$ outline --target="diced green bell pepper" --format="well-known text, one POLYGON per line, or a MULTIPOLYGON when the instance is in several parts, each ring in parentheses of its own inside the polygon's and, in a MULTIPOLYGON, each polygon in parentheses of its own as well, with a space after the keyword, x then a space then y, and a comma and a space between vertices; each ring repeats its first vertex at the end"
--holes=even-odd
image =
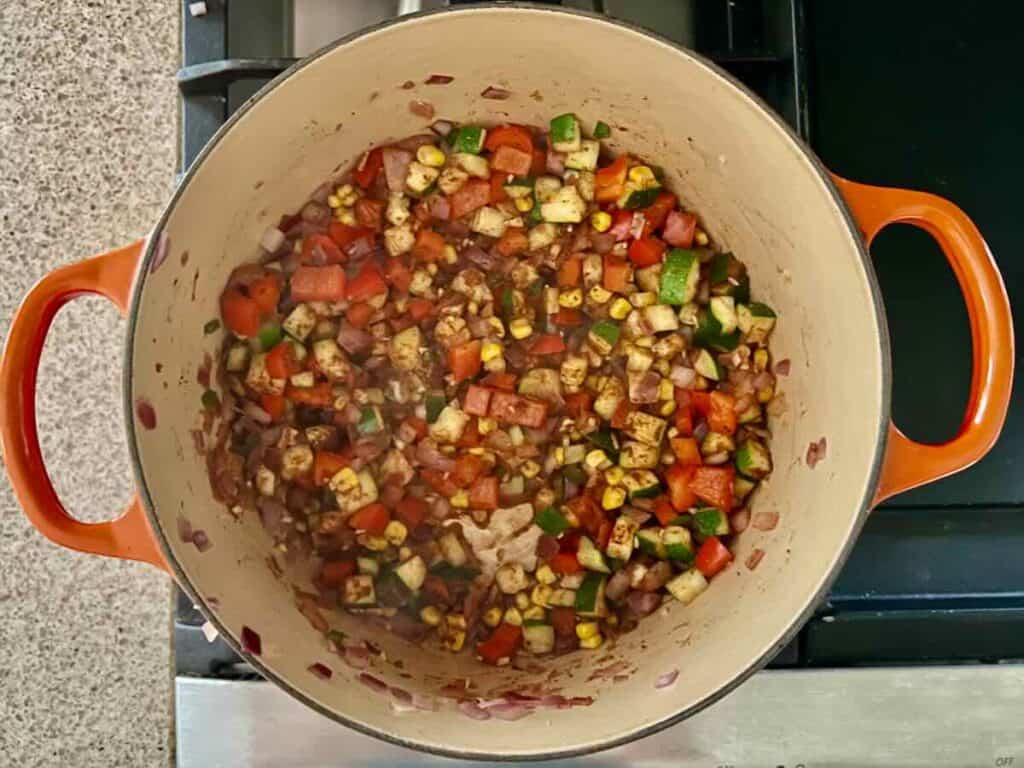
POLYGON ((458 153, 479 154, 482 150, 486 134, 486 130, 479 126, 461 126, 455 131, 454 150, 458 153))
POLYGON ((535 515, 534 522, 546 533, 555 536, 559 535, 569 527, 569 523, 565 516, 553 506, 541 510, 535 515))

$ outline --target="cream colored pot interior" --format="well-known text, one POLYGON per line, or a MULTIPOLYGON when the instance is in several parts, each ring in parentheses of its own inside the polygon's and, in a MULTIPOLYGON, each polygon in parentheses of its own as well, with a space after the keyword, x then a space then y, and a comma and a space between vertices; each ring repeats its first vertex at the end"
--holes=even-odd
MULTIPOLYGON (((704 64, 674 47, 608 22, 557 11, 503 8, 467 10, 420 17, 365 34, 309 62, 251 105, 203 158, 172 206, 164 228, 169 246, 166 261, 145 277, 135 307, 130 397, 149 399, 158 415, 155 430, 134 423, 142 481, 168 548, 194 594, 207 601, 205 611, 236 641, 244 624, 260 633, 263 669, 303 700, 358 727, 424 748, 472 754, 535 755, 588 749, 623 740, 704 703, 776 648, 818 594, 855 533, 872 489, 884 406, 884 329, 879 327, 870 282, 843 212, 812 162, 758 104, 704 64), (676 194, 699 214, 714 238, 749 264, 755 294, 777 309, 780 319, 772 344, 777 359, 792 358, 792 373, 781 384, 789 410, 773 423, 776 471, 756 496, 753 510, 778 510, 782 521, 771 533, 749 529, 739 537, 735 563, 689 608, 673 602, 616 644, 543 662, 535 673, 486 668, 467 656, 414 648, 395 638, 373 635, 388 659, 374 662, 370 673, 401 688, 432 693, 454 678, 468 678, 478 696, 531 687, 595 699, 592 706, 540 711, 519 723, 471 721, 451 706, 396 717, 387 698, 364 687, 295 608, 289 580, 276 578, 266 564, 269 540, 255 516, 237 521, 211 497, 203 460, 192 445, 202 391, 195 375, 205 353, 215 354, 216 337, 203 335, 203 323, 218 315, 218 296, 231 269, 257 257, 259 237, 283 212, 295 211, 321 182, 376 143, 422 131, 427 123, 408 110, 413 99, 430 101, 439 117, 465 121, 544 123, 553 115, 574 110, 589 127, 599 118, 612 125, 611 147, 642 155, 664 167, 676 194), (180 542, 175 530, 182 515, 207 532, 214 546, 204 553, 180 542), (812 470, 802 460, 810 441, 828 438, 828 459, 812 470), (592 673, 620 660, 629 664, 626 680, 591 679, 592 673), (306 670, 315 661, 333 668, 334 677, 324 682, 306 670), (658 675, 679 668, 675 686, 655 691, 658 675), (743 566, 754 547, 767 551, 756 572, 743 566), (507 101, 480 98, 489 85, 509 90, 507 101), (423 84, 434 73, 455 77, 447 86, 423 84)), ((331 622, 357 638, 368 633, 358 622, 335 614, 331 622)))

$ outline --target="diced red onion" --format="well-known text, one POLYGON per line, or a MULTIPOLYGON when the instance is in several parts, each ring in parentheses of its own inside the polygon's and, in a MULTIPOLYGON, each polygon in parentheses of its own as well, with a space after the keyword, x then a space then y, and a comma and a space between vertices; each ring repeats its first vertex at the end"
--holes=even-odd
POLYGON ((478 246, 474 245, 465 249, 463 252, 464 257, 485 271, 493 270, 497 265, 500 258, 500 254, 490 251, 486 251, 478 246))
POLYGON ((642 235, 646 223, 646 219, 643 213, 636 211, 633 215, 630 225, 629 236, 635 239, 639 239, 642 235))
POLYGON ((663 674, 656 679, 654 687, 657 689, 663 689, 672 686, 676 681, 679 675, 679 669, 675 669, 671 671, 663 674))
POLYGON ((366 672, 362 672, 358 677, 359 681, 375 692, 381 693, 388 690, 388 685, 378 678, 366 672))
POLYGON ((652 516, 651 512, 633 505, 631 506, 623 507, 622 514, 628 517, 641 526, 649 520, 652 516))
POLYGON ((423 466, 430 469, 435 469, 444 472, 448 472, 453 470, 455 466, 455 461, 450 457, 446 456, 440 452, 436 444, 431 439, 425 439, 418 444, 416 456, 418 462, 423 466))
POLYGON ((480 94, 483 98, 495 100, 506 100, 512 95, 508 90, 494 86, 490 86, 480 94))
POLYGON ((561 709, 569 706, 569 701, 563 696, 559 694, 549 694, 541 697, 540 702, 540 706, 544 707, 561 709))
POLYGON ((269 254, 275 254, 284 244, 286 239, 284 233, 276 227, 269 227, 263 234, 260 241, 260 245, 263 250, 269 254))
POLYGON ((669 377, 674 386, 684 389, 688 389, 692 385, 696 378, 696 372, 694 369, 685 367, 680 365, 676 365, 671 368, 669 377))
POLYGON ((192 539, 193 533, 190 521, 183 517, 179 516, 177 519, 177 527, 179 537, 182 543, 191 543, 192 539))
POLYGON ((257 656, 261 654, 262 647, 260 635, 247 626, 243 626, 241 632, 241 642, 244 651, 257 656))
POLYGON ((157 238, 156 246, 150 268, 150 274, 155 273, 160 266, 165 262, 169 252, 169 237, 165 231, 161 231, 157 238))
POLYGON ((487 720, 491 718, 490 712, 480 707, 475 703, 471 701, 461 701, 458 706, 461 713, 475 720, 487 720))
POLYGON ((658 561, 647 570, 640 583, 639 589, 645 592, 656 592, 662 588, 672 577, 672 566, 666 561, 658 561))
POLYGON ((419 117, 426 119, 431 119, 434 115, 434 106, 429 102, 421 100, 413 100, 409 102, 409 108, 410 112, 419 117))
POLYGON ((748 527, 750 520, 750 512, 748 508, 743 508, 730 515, 730 524, 731 528, 734 533, 742 533, 748 527))
POLYGON ((368 648, 361 645, 346 645, 343 650, 343 660, 351 667, 358 670, 365 670, 369 665, 370 654, 368 648))
POLYGON ((661 603, 661 595, 656 592, 648 592, 636 590, 628 594, 627 601, 630 609, 639 616, 646 616, 653 612, 661 603))
POLYGON ((709 425, 705 422, 701 422, 694 428, 693 435, 694 438, 699 441, 702 441, 707 434, 709 430, 709 425))
POLYGON ((405 181, 413 155, 411 151, 393 147, 387 147, 382 150, 384 172, 388 188, 393 194, 404 190, 405 181))
POLYGON ((755 548, 748 557, 745 562, 746 567, 751 571, 755 570, 765 555, 765 551, 759 548, 755 548))
POLYGON ((604 233, 592 232, 590 235, 591 246, 595 252, 602 255, 611 251, 615 241, 614 235, 606 232, 604 233))
POLYGON ((343 321, 340 326, 339 331, 336 338, 338 343, 345 351, 351 355, 356 355, 370 348, 373 343, 373 337, 366 331, 350 325, 347 321, 343 321))
POLYGON ((447 137, 455 127, 451 121, 445 120, 436 120, 431 126, 431 130, 439 136, 442 137, 447 137))
POLYGON ((438 74, 432 74, 425 82, 425 84, 432 85, 446 85, 450 83, 454 80, 453 76, 438 74))
POLYGON ((312 664, 308 667, 308 671, 317 677, 322 680, 328 680, 332 678, 333 674, 332 669, 321 663, 317 662, 312 664))
POLYGON ((809 467, 813 469, 819 462, 825 459, 827 451, 827 444, 826 440, 823 436, 819 441, 810 443, 806 455, 806 462, 809 467))
POLYGON ((772 510, 762 510, 754 514, 752 520, 752 525, 756 530, 767 531, 773 530, 777 527, 779 520, 779 515, 778 511, 772 510))
POLYGON ((219 633, 215 626, 209 621, 205 621, 200 628, 203 634, 208 643, 213 643, 219 635, 219 633))
POLYGON ((261 425, 267 425, 271 423, 272 419, 269 413, 253 402, 249 400, 244 400, 242 407, 243 413, 255 422, 261 425))
POLYGON ((619 600, 625 595, 629 588, 629 577, 626 571, 621 569, 613 574, 609 579, 606 585, 605 592, 608 599, 615 601, 619 600))
POLYGON ((722 451, 703 457, 703 463, 707 465, 717 466, 728 462, 730 456, 727 451, 722 451))
POLYGON ((774 377, 769 371, 764 371, 756 375, 753 381, 753 386, 757 389, 761 389, 773 386, 774 384, 774 377))
POLYGON ((204 530, 200 529, 192 532, 192 543, 200 553, 207 551, 212 545, 212 543, 204 530))
POLYGON ((428 212, 432 218, 442 220, 449 220, 451 210, 449 198, 441 194, 433 194, 428 199, 428 212))
POLYGON ((543 535, 538 539, 537 548, 537 556, 543 561, 549 560, 560 551, 560 546, 557 538, 549 535, 543 535))
POLYGON ((791 365, 791 360, 787 358, 777 362, 774 368, 775 374, 779 376, 786 376, 790 373, 791 365))
POLYGON ((564 164, 566 157, 564 153, 548 150, 546 157, 546 170, 552 174, 561 176, 565 170, 564 164))
POLYGON ((136 416, 143 427, 148 430, 152 430, 156 428, 157 419, 155 409, 149 401, 144 398, 138 398, 135 402, 135 412, 136 416))
POLYGON ((330 210, 325 203, 314 201, 310 201, 303 206, 300 213, 301 218, 305 222, 313 224, 325 224, 329 221, 330 215, 330 210))

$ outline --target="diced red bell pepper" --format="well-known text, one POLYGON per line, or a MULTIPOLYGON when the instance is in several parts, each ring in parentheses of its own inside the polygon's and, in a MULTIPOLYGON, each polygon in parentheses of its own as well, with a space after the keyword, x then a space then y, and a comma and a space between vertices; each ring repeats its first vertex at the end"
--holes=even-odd
MULTIPOLYGON (((486 135, 484 146, 489 152, 495 152, 502 147, 510 147, 533 156, 533 144, 532 135, 529 129, 523 126, 514 124, 494 127, 486 135)), ((530 171, 528 170, 519 175, 524 175, 530 171)), ((495 165, 492 160, 492 167, 495 165)))
POLYGON ((448 366, 453 375, 455 384, 473 377, 480 371, 482 363, 480 355, 481 351, 481 342, 477 340, 472 340, 448 349, 448 366))
POLYGON ((503 659, 510 659, 518 648, 522 640, 522 627, 506 623, 502 623, 498 626, 487 640, 477 644, 476 649, 477 653, 485 663, 496 665, 503 659))
POLYGON ((552 571, 558 574, 573 574, 581 572, 583 568, 579 562, 575 553, 569 553, 559 552, 548 561, 548 565, 552 571))
POLYGON ((350 464, 349 457, 344 454, 326 451, 317 451, 314 455, 313 482, 317 486, 323 486, 327 484, 330 479, 342 469, 350 464))
POLYGON ((349 301, 365 301, 379 294, 387 293, 388 287, 377 265, 370 261, 366 261, 358 274, 349 281, 346 294, 349 301))
POLYGON ((532 155, 531 174, 536 177, 545 174, 547 165, 546 160, 546 150, 539 148, 534 148, 532 155))
POLYGON ((673 247, 688 248, 692 246, 696 230, 697 218, 694 214, 681 211, 671 211, 668 215, 662 233, 663 239, 673 247))
POLYGON ((523 228, 519 227, 508 227, 497 243, 497 250, 502 256, 509 257, 517 255, 528 249, 528 237, 523 228))
POLYGON ((356 563, 354 559, 343 559, 323 562, 318 580, 320 587, 327 589, 332 589, 340 587, 348 576, 352 575, 356 570, 356 563))
POLYGON ((456 442, 456 446, 460 448, 473 448, 480 445, 482 437, 479 431, 479 418, 474 416, 470 419, 458 440, 456 442))
POLYGON ((614 292, 624 292, 630 284, 632 276, 632 268, 628 262, 610 254, 605 254, 603 258, 603 270, 602 281, 604 289, 614 292))
POLYGON ((383 160, 382 149, 378 147, 369 151, 360 165, 354 172, 354 178, 357 184, 363 189, 369 188, 374 182, 383 165, 383 160))
POLYGON ((645 267, 660 263, 667 247, 664 242, 655 237, 644 237, 635 241, 629 245, 628 253, 629 259, 636 265, 640 267, 645 267))
POLYGON ((524 176, 529 174, 532 163, 532 146, 528 152, 511 146, 501 146, 494 153, 490 162, 491 168, 503 174, 511 174, 515 176, 524 176))
POLYGON ((286 412, 286 400, 282 395, 270 394, 261 394, 260 399, 260 406, 276 421, 282 419, 286 412))
POLYGON ((464 398, 463 409, 467 414, 478 416, 487 416, 492 391, 485 386, 470 385, 464 398))
POLYGON ((735 475, 734 467, 716 467, 702 466, 694 469, 694 473, 689 482, 689 490, 703 501, 722 510, 727 513, 732 509, 734 500, 733 491, 733 483, 735 475))
POLYGON ((395 510, 396 517, 411 531, 420 525, 426 517, 427 511, 427 503, 421 499, 411 496, 406 496, 397 503, 395 510))
MULTIPOLYGON (((356 241, 362 239, 372 243, 374 233, 372 229, 365 227, 359 227, 348 225, 338 221, 331 221, 328 226, 328 237, 339 249, 347 249, 356 241)), ((346 258, 342 256, 336 261, 342 261, 346 258)))
POLYGON ((330 406, 334 401, 335 397, 330 383, 324 382, 310 387, 295 387, 289 384, 286 389, 285 398, 295 403, 319 407, 330 406))
POLYGON ((707 578, 712 577, 724 569, 733 560, 733 555, 721 542, 717 537, 711 536, 705 540, 697 551, 694 563, 695 567, 707 578))
POLYGON ((459 489, 457 485, 452 481, 447 473, 432 469, 426 468, 419 470, 419 477, 437 493, 447 498, 455 494, 459 489))
POLYGON ((492 475, 476 480, 469 490, 469 506, 473 509, 492 510, 498 508, 499 492, 499 481, 496 476, 492 475))
POLYGON ((697 467, 688 467, 673 463, 665 472, 665 480, 668 486, 668 494, 670 502, 677 512, 683 512, 697 504, 697 497, 691 488, 692 479, 697 467))
POLYGON ((653 513, 662 526, 668 526, 679 516, 679 512, 675 509, 670 501, 665 497, 660 497, 654 500, 653 513))
POLYGON ((445 243, 443 236, 429 229, 423 228, 418 231, 412 251, 413 257, 426 262, 437 262, 443 258, 445 243))
POLYGON ((566 413, 571 417, 578 418, 591 411, 594 397, 590 392, 584 390, 579 392, 566 394, 564 397, 566 413))
POLYGON ((580 284, 582 273, 582 265, 583 257, 579 254, 575 254, 567 257, 559 267, 557 282, 559 287, 572 288, 580 284))
POLYGON ((482 381, 481 384, 492 389, 496 389, 506 391, 514 391, 517 378, 516 374, 504 372, 489 373, 482 381))
POLYGON ((507 194, 504 188, 504 182, 506 175, 499 173, 493 173, 489 180, 489 188, 490 190, 489 203, 493 205, 508 200, 507 194))
POLYGON ((332 238, 323 234, 310 234, 303 241, 301 259, 302 263, 319 265, 330 264, 339 264, 346 261, 346 256, 332 238))
POLYGON ((595 176, 595 198, 599 203, 614 202, 622 194, 628 169, 629 157, 623 153, 609 165, 596 171, 595 176))
POLYGON ((356 328, 365 328, 375 311, 372 305, 366 302, 357 302, 351 304, 346 310, 346 319, 350 325, 356 328))
POLYGON ((259 333, 263 311, 255 300, 244 294, 237 288, 228 288, 222 295, 220 301, 221 314, 225 324, 233 333, 243 337, 254 337, 259 333))
POLYGON ((280 294, 280 280, 277 275, 271 274, 256 280, 249 284, 247 288, 249 296, 259 307, 264 314, 272 314, 276 312, 280 294))
POLYGON ((562 307, 556 314, 551 317, 552 321, 556 326, 563 327, 577 327, 583 324, 584 318, 582 312, 578 309, 562 307))
POLYGON ((407 307, 409 314, 413 321, 418 323, 422 319, 431 315, 434 310, 434 303, 428 300, 418 297, 409 300, 407 307))
POLYGON ((694 426, 692 415, 690 408, 677 406, 677 409, 674 415, 675 417, 674 424, 681 435, 686 436, 692 435, 694 426))
POLYGON ((382 535, 390 521, 390 511, 381 503, 372 503, 356 511, 349 519, 349 524, 353 529, 373 535, 382 535))
POLYGON ((428 426, 425 420, 415 416, 407 416, 401 423, 414 433, 417 439, 421 439, 427 435, 428 430, 428 426))
POLYGON ((392 258, 386 263, 384 274, 385 279, 392 287, 401 292, 407 292, 412 280, 412 271, 400 260, 396 258, 392 258))
POLYGON ((677 464, 684 466, 699 466, 703 464, 697 441, 691 437, 677 437, 670 440, 672 450, 676 457, 677 464))
POLYGON ((450 197, 451 213, 451 218, 456 219, 487 205, 490 199, 490 185, 488 181, 474 178, 469 180, 450 197))
POLYGON ((338 264, 325 266, 300 266, 291 276, 291 297, 296 301, 302 302, 309 301, 338 301, 346 298, 346 277, 344 269, 338 264))
POLYGON ((664 191, 659 193, 654 202, 642 211, 645 221, 641 236, 646 238, 663 226, 669 213, 676 207, 678 200, 674 194, 664 191))
POLYGON ((360 199, 355 203, 354 212, 357 223, 361 226, 377 231, 381 229, 383 225, 383 220, 386 204, 384 201, 365 197, 360 199))
POLYGON ((736 400, 732 395, 714 390, 710 396, 710 406, 707 418, 710 429, 715 432, 731 435, 737 430, 737 415, 735 411, 736 400))
MULTIPOLYGON (((581 494, 568 501, 565 505, 576 517, 583 529, 593 536, 598 534, 607 518, 600 505, 590 495, 581 494)), ((578 547, 574 547, 571 551, 575 552, 578 547)))
POLYGON ((538 337, 530 347, 530 353, 534 355, 539 355, 558 354, 566 350, 566 346, 560 334, 546 334, 538 337))
POLYGON ((281 341, 266 355, 265 364, 267 372, 272 378, 279 379, 287 378, 300 370, 293 345, 288 341, 281 341))
POLYGON ((608 231, 614 238, 616 242, 622 242, 629 239, 632 227, 634 212, 629 210, 619 209, 612 212, 612 224, 608 231))
POLYGON ((512 424, 534 428, 542 426, 547 416, 548 403, 529 399, 509 392, 495 391, 491 396, 490 413, 491 417, 503 423, 512 424))
POLYGON ((707 417, 711 410, 711 397, 710 392, 698 390, 688 390, 689 402, 692 409, 703 416, 707 417))
POLYGON ((480 456, 467 453, 456 458, 455 462, 455 466, 451 473, 451 480, 461 487, 465 488, 470 486, 487 470, 488 466, 480 456))

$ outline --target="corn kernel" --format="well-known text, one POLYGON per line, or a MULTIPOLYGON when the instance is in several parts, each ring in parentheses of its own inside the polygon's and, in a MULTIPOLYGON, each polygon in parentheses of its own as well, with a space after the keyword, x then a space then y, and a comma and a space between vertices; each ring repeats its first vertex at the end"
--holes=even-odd
POLYGON ((557 580, 557 576, 547 564, 539 566, 535 574, 538 581, 542 584, 547 585, 551 585, 557 580))
POLYGON ((593 469, 598 470, 608 467, 611 463, 606 453, 600 449, 594 449, 587 454, 585 458, 585 464, 593 469))
POLYGON ((754 353, 753 359, 754 363, 754 368, 756 372, 762 372, 767 369, 769 360, 769 352, 765 349, 757 349, 754 353))
POLYGON ((487 362, 496 358, 502 355, 502 345, 494 342, 485 342, 481 347, 480 355, 483 362, 487 362))
POLYGON ((673 414, 677 408, 677 404, 674 399, 670 399, 663 402, 659 410, 660 414, 667 417, 673 414))
POLYGON ((771 401, 774 395, 774 387, 770 386, 759 389, 757 393, 758 401, 761 403, 767 403, 771 401))
POLYGON ((500 606, 493 606, 484 613, 482 619, 485 624, 490 627, 495 627, 501 622, 503 613, 500 606))
POLYGON ((599 648, 603 642, 603 637, 599 634, 585 640, 580 640, 579 644, 580 648, 584 649, 593 650, 599 648))
POLYGON ((670 426, 668 430, 667 435, 669 438, 678 437, 680 433, 678 428, 674 426, 670 426))
POLYGON ((612 221, 611 215, 603 211, 595 211, 590 218, 590 224, 594 230, 601 233, 605 232, 611 227, 612 221))
POLYGON ((517 318, 510 323, 509 330, 514 338, 518 340, 525 339, 533 333, 533 328, 529 320, 525 318, 517 318))
POLYGON ((438 168, 444 166, 446 159, 445 153, 436 146, 431 144, 421 145, 417 150, 417 160, 424 165, 431 167, 438 168))
POLYGON ((657 301, 657 296, 655 293, 648 291, 636 292, 630 296, 630 301, 632 305, 638 308, 641 308, 654 305, 657 301))
POLYGON ((577 636, 580 640, 585 640, 601 634, 598 622, 579 622, 575 628, 577 636))
POLYGON ((629 315, 633 308, 629 301, 620 297, 614 301, 609 309, 609 314, 613 319, 620 320, 624 319, 629 315))
POLYGON ((358 200, 360 196, 358 192, 354 191, 345 196, 340 198, 343 206, 348 207, 352 207, 358 200))
POLYGON ((583 299, 582 290, 578 288, 560 292, 558 299, 559 305, 566 308, 577 308, 582 305, 583 299))
POLYGON ((503 620, 504 622, 513 626, 521 626, 523 621, 522 615, 519 609, 515 607, 510 607, 504 613, 503 620))
POLYGON ((648 166, 640 165, 630 169, 628 173, 628 179, 642 189, 645 189, 657 185, 657 180, 652 169, 648 166))
POLYGON ((497 427, 497 423, 495 419, 483 417, 480 417, 477 426, 480 434, 484 435, 494 431, 497 427))
POLYGON ((663 376, 668 377, 671 372, 671 363, 666 359, 662 358, 655 361, 654 368, 663 376))
POLYGON ((351 208, 342 207, 335 210, 335 219, 348 226, 356 226, 356 220, 353 212, 351 208))
POLYGON ((623 481, 625 472, 621 467, 615 466, 605 471, 604 476, 606 483, 610 486, 619 486, 623 481))
POLYGON ((464 509, 469 507, 469 500, 467 492, 463 490, 460 490, 450 497, 449 501, 452 506, 456 508, 460 508, 464 509))
POLYGON ((382 536, 370 535, 365 535, 360 543, 366 548, 372 551, 384 551, 388 546, 388 542, 386 538, 382 536))
POLYGON ((640 336, 634 339, 634 345, 647 349, 651 349, 656 341, 655 337, 650 335, 643 336, 640 336))
POLYGON ((525 213, 530 211, 534 206, 534 202, 532 196, 528 195, 527 196, 515 199, 514 204, 517 211, 525 213))
POLYGON ((525 478, 530 479, 539 474, 541 468, 538 463, 532 460, 528 460, 520 466, 520 471, 525 478))
POLYGON ((447 244, 443 250, 443 257, 446 263, 450 265, 458 262, 458 254, 454 246, 447 244))
POLYGON ((543 621, 546 617, 546 612, 544 608, 540 606, 533 606, 522 613, 524 621, 526 620, 543 621))
POLYGON ((661 400, 670 400, 674 398, 674 387, 670 379, 662 379, 659 384, 658 397, 661 400))
POLYGON ((345 467, 335 474, 330 481, 330 487, 334 490, 346 490, 354 488, 360 483, 356 472, 349 467, 345 467))
POLYGON ((397 520, 393 520, 388 522, 384 532, 385 539, 391 544, 395 546, 399 546, 403 544, 408 534, 408 529, 403 523, 397 520))
POLYGON ((487 371, 493 373, 501 373, 505 372, 507 365, 503 356, 500 356, 483 364, 487 371))
POLYGON ((436 275, 438 271, 438 267, 436 263, 431 262, 426 265, 427 272, 431 275, 436 275))
POLYGON ((341 200, 337 196, 333 195, 328 195, 327 202, 330 208, 334 209, 341 208, 342 204, 341 200))
POLYGON ((537 584, 533 589, 530 596, 530 599, 533 604, 542 607, 547 605, 554 590, 549 585, 541 584, 537 584))
POLYGON ((517 425, 514 425, 507 430, 513 445, 516 447, 523 445, 525 438, 522 428, 517 425))
POLYGON ((470 300, 467 305, 467 311, 470 316, 474 316, 478 314, 480 309, 478 302, 474 300, 470 300))
POLYGON ((565 448, 560 446, 555 448, 552 452, 553 458, 556 465, 560 466, 564 465, 565 461, 565 448))
POLYGON ((591 287, 588 294, 589 298, 597 304, 606 304, 611 298, 613 295, 599 284, 591 287))
POLYGON ((351 195, 354 190, 351 184, 346 184, 336 188, 334 194, 338 197, 343 199, 351 195))
POLYGON ((604 491, 602 497, 602 507, 606 510, 611 510, 616 509, 622 506, 626 499, 626 492, 623 488, 609 486, 604 491))
POLYGON ((423 622, 433 627, 439 626, 442 618, 440 610, 435 606, 425 606, 420 612, 420 617, 423 622))
POLYGON ((505 334, 505 327, 501 319, 495 316, 488 318, 488 323, 492 332, 499 338, 504 338, 505 334))
POLYGON ((402 546, 399 551, 399 560, 402 562, 409 559, 413 556, 413 551, 408 547, 402 546))

